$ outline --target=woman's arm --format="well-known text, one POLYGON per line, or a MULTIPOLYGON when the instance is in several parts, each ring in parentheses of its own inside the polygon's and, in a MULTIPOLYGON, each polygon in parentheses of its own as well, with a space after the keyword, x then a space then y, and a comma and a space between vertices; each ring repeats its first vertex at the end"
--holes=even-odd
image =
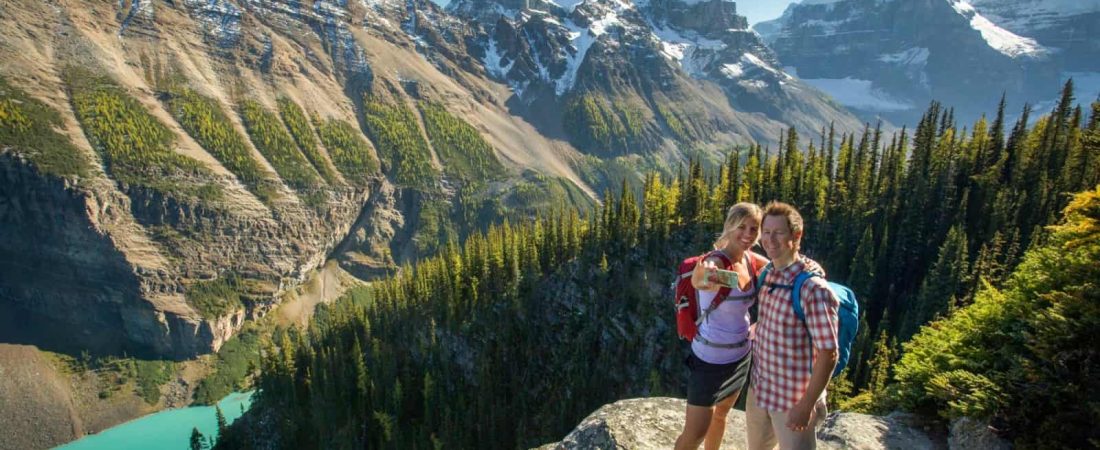
POLYGON ((692 274, 692 283, 693 287, 699 290, 714 291, 719 290, 721 286, 714 282, 713 278, 713 270, 718 268, 718 265, 723 263, 719 257, 708 257, 696 265, 692 274))

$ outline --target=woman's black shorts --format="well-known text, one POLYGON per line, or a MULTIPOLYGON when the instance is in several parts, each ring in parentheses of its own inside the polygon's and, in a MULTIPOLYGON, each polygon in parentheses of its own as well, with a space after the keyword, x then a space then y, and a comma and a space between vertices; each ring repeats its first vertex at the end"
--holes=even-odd
MULTIPOLYGON (((742 392, 747 385, 751 367, 752 355, 750 351, 745 357, 738 361, 726 364, 710 364, 690 353, 685 362, 690 371, 687 393, 687 401, 689 405, 709 407, 733 394, 742 392)), ((745 396, 741 394, 740 403, 745 396)))

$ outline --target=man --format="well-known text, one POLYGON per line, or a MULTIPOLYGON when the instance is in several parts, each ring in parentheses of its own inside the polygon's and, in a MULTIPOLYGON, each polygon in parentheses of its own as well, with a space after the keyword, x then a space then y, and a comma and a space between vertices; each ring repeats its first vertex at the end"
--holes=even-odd
POLYGON ((765 207, 761 243, 774 265, 764 281, 759 298, 759 320, 756 325, 753 349, 754 364, 746 408, 748 449, 753 450, 774 448, 777 442, 782 450, 816 449, 815 426, 825 418, 824 392, 837 362, 837 347, 838 301, 821 277, 812 277, 802 285, 800 296, 806 321, 799 320, 792 305, 792 290, 795 277, 805 270, 819 271, 817 263, 799 254, 800 242, 804 230, 802 218, 795 208, 786 203, 772 202, 765 207))

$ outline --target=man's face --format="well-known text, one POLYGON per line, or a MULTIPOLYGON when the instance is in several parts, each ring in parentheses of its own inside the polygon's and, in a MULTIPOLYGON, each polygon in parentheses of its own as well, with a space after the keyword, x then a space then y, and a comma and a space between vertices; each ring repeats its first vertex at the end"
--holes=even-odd
POLYGON ((760 241, 769 258, 774 260, 779 259, 785 259, 793 256, 801 233, 797 234, 792 233, 788 224, 786 217, 770 215, 764 218, 762 226, 761 239, 760 241))

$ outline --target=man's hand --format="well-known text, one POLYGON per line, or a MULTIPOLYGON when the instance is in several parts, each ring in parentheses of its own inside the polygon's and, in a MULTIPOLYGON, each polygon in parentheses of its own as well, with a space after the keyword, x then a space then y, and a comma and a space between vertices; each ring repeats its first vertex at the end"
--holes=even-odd
POLYGON ((815 403, 805 403, 805 397, 792 407, 788 412, 788 416, 786 426, 793 431, 798 432, 803 432, 814 423, 815 403))

